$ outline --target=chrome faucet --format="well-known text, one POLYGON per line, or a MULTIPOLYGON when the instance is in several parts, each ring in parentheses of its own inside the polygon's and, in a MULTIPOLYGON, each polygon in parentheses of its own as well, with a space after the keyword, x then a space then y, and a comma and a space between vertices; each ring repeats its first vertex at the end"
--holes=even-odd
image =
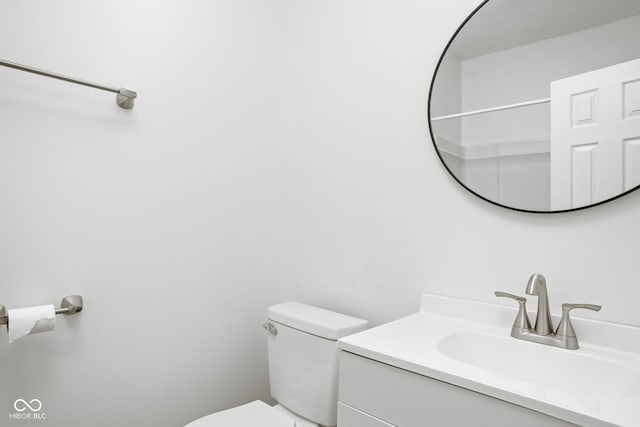
POLYGON ((507 297, 516 300, 519 304, 519 310, 511 330, 511 336, 518 339, 569 349, 579 349, 577 338, 569 316, 571 310, 578 308, 600 311, 601 306, 590 304, 562 304, 562 317, 557 329, 553 332, 553 326, 550 314, 548 295, 546 281, 542 274, 534 274, 529 278, 525 292, 529 295, 538 295, 537 315, 534 328, 531 327, 526 310, 526 298, 499 291, 494 292, 497 297, 507 297))

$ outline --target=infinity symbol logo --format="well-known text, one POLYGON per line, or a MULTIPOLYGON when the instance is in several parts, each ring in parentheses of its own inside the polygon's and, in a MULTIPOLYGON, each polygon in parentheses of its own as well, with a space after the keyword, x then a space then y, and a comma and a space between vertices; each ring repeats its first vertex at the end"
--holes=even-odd
POLYGON ((42 407, 42 402, 38 399, 33 399, 28 402, 23 399, 17 399, 14 403, 14 407, 16 411, 21 412, 25 411, 28 407, 32 412, 36 412, 40 411, 42 407))

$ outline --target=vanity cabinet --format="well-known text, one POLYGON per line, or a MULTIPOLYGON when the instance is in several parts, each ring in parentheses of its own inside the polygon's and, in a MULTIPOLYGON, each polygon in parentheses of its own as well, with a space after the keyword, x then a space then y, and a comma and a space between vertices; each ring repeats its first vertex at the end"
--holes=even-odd
POLYGON ((339 386, 338 427, 464 427, 468 426, 479 427, 515 426, 522 427, 566 427, 575 425, 535 411, 475 392, 345 351, 340 351, 339 360, 339 386))

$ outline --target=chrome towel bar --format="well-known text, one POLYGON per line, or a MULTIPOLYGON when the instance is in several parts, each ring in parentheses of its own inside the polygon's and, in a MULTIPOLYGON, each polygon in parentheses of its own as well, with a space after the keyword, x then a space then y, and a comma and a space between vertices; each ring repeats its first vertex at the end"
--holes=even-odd
MULTIPOLYGON (((60 308, 56 308, 55 313, 58 314, 64 314, 71 315, 76 313, 82 311, 83 307, 83 298, 79 295, 70 295, 62 299, 61 306, 60 308)), ((3 305, 0 305, 0 325, 4 324, 8 324, 8 313, 6 309, 3 305)))
POLYGON ((137 92, 123 88, 118 88, 100 84, 63 75, 12 62, 0 59, 0 66, 4 66, 10 68, 35 74, 64 81, 89 87, 110 92, 117 94, 116 98, 116 102, 118 106, 124 109, 131 109, 134 107, 135 99, 137 96, 137 92))

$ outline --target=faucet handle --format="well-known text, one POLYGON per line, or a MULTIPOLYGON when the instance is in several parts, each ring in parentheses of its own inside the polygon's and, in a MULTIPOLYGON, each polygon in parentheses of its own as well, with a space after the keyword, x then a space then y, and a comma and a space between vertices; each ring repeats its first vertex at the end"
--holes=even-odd
POLYGON ((600 305, 590 304, 574 304, 564 303, 563 305, 562 303, 563 314, 577 308, 582 309, 589 309, 597 312, 601 310, 602 307, 600 305))
POLYGON ((519 309, 516 318, 512 327, 512 331, 511 335, 515 336, 516 333, 531 329, 530 322, 526 312, 526 298, 515 295, 508 293, 499 291, 495 291, 495 297, 505 297, 513 299, 519 303, 519 309))
POLYGON ((526 298, 512 294, 500 291, 495 291, 494 293, 496 297, 505 297, 510 298, 515 300, 519 303, 526 303, 526 298))
POLYGON ((602 307, 600 305, 588 304, 570 304, 566 303, 562 305, 562 311, 563 311, 561 320, 556 331, 556 335, 559 337, 563 337, 567 342, 567 348, 571 349, 575 349, 579 348, 575 331, 572 325, 569 313, 574 309, 589 309, 595 311, 600 311, 602 307))

